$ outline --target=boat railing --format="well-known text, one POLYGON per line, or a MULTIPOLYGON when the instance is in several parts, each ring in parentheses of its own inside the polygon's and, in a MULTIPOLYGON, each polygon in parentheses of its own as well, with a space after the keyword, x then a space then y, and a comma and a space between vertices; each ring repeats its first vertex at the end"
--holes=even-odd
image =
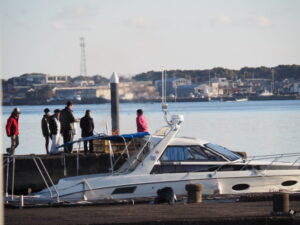
POLYGON ((151 134, 149 137, 141 148, 137 155, 135 156, 133 161, 131 163, 127 170, 128 173, 129 169, 131 171, 133 171, 140 162, 142 162, 142 160, 147 154, 148 153, 149 153, 148 143, 149 143, 152 136, 151 134))
POLYGON ((242 163, 243 165, 240 169, 240 171, 243 170, 254 161, 260 161, 264 160, 269 161, 269 164, 267 164, 265 169, 262 171, 266 171, 276 162, 282 162, 286 163, 286 166, 295 166, 295 165, 300 159, 300 153, 285 153, 283 154, 266 155, 256 156, 251 156, 247 159, 232 161, 222 164, 216 169, 213 171, 215 174, 221 170, 224 166, 240 164, 242 163), (286 159, 289 158, 294 158, 294 160, 292 161, 278 161, 281 159, 286 159))
POLYGON ((41 157, 34 155, 28 155, 24 156, 24 155, 20 156, 16 155, 10 155, 12 156, 7 156, 7 157, 4 161, 4 166, 3 164, 4 169, 6 166, 6 173, 5 182, 6 180, 5 189, 5 197, 8 198, 9 196, 9 187, 10 167, 11 162, 12 164, 11 185, 11 200, 14 200, 15 176, 16 157, 17 158, 23 158, 32 159, 37 169, 49 192, 51 198, 53 198, 55 193, 57 202, 60 202, 60 197, 58 192, 50 175, 41 158, 41 157), (50 188, 52 185, 53 189, 50 188))
MULTIPOLYGON (((128 158, 127 162, 123 164, 121 168, 117 171, 116 170, 116 174, 127 173, 131 171, 133 171, 146 155, 149 151, 148 145, 152 137, 152 135, 149 135, 149 136, 146 140, 142 145, 138 151, 136 148, 135 154, 134 152, 130 158, 128 158)), ((126 147, 124 147, 123 152, 126 150, 126 147)), ((133 141, 134 143, 134 138, 133 141)), ((128 147, 127 150, 128 152, 128 147)))

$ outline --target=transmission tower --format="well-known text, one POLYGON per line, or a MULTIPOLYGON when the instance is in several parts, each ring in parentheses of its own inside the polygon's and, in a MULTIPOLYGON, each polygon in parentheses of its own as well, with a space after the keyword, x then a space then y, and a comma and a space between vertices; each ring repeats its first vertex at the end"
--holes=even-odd
POLYGON ((80 75, 84 76, 85 78, 87 75, 86 61, 85 50, 85 46, 84 39, 82 36, 80 39, 81 55, 80 70, 80 75))

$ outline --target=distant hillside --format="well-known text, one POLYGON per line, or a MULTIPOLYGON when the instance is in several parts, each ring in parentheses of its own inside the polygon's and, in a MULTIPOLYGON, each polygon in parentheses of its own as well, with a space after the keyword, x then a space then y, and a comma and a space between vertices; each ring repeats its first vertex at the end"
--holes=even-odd
MULTIPOLYGON (((272 68, 274 71, 274 79, 277 81, 281 81, 287 78, 294 80, 300 80, 300 65, 278 65, 280 66, 270 68, 268 67, 244 67, 239 70, 235 70, 218 67, 208 70, 171 70, 167 71, 168 78, 174 77, 175 78, 184 78, 191 79, 193 83, 198 83, 209 80, 209 73, 211 78, 215 77, 225 77, 228 79, 236 79, 236 78, 240 79, 259 78, 272 79, 272 68)), ((149 71, 149 72, 138 74, 131 78, 137 81, 153 81, 161 79, 161 71, 149 71)))

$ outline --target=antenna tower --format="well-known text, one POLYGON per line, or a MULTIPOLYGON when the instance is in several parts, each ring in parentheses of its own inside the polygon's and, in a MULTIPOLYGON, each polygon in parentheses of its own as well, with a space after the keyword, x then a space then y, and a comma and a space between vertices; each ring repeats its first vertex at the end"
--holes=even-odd
POLYGON ((86 62, 85 51, 85 44, 84 39, 82 36, 80 39, 81 55, 80 70, 80 75, 81 75, 85 77, 87 76, 86 62))

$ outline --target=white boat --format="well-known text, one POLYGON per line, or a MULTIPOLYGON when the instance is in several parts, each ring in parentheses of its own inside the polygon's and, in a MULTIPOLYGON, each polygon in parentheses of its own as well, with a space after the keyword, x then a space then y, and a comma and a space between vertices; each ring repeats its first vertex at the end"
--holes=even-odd
MULTIPOLYGON (((168 125, 161 132, 154 135, 146 134, 137 134, 137 136, 142 136, 143 143, 141 148, 131 154, 126 163, 118 170, 108 174, 98 174, 70 177, 61 179, 56 185, 45 189, 40 192, 35 194, 34 198, 47 199, 56 199, 68 201, 90 200, 131 199, 153 197, 157 196, 157 191, 162 188, 167 187, 171 187, 176 195, 186 195, 185 185, 190 184, 204 184, 204 194, 208 195, 215 194, 235 194, 284 191, 300 191, 300 173, 298 161, 300 153, 270 156, 245 159, 238 154, 218 145, 194 138, 182 137, 176 136, 183 121, 183 116, 174 115, 168 125), (295 161, 291 163, 278 161, 284 157, 296 157, 295 161)), ((99 137, 104 139, 113 140, 120 139, 124 140, 136 135, 115 136, 99 137)))
MULTIPOLYGON (((169 121, 167 117, 167 109, 166 98, 162 97, 163 108, 167 125, 154 134, 143 133, 115 136, 99 136, 89 137, 85 139, 103 139, 110 141, 124 141, 124 152, 127 153, 128 159, 116 172, 112 163, 113 153, 111 144, 109 148, 111 154, 111 173, 76 176, 60 179, 58 183, 33 195, 34 198, 50 200, 65 201, 128 199, 151 198, 156 197, 159 189, 170 187, 177 196, 186 195, 185 185, 190 184, 204 184, 204 195, 223 194, 235 194, 284 191, 300 191, 300 172, 299 167, 300 153, 273 155, 246 158, 244 154, 238 154, 223 147, 209 142, 191 137, 177 137, 177 134, 184 119, 182 115, 173 115, 169 121), (140 146, 134 151, 129 151, 128 140, 134 141, 136 137, 140 146), (292 158, 293 162, 282 162, 282 159, 292 158)), ((166 97, 166 88, 163 84, 162 94, 166 97)), ((162 72, 162 80, 166 79, 166 74, 162 72)), ((78 142, 85 140, 79 139, 78 142)))
POLYGON ((259 96, 273 96, 273 93, 265 89, 259 96))
POLYGON ((248 101, 248 98, 237 98, 236 100, 237 102, 241 102, 248 101))

